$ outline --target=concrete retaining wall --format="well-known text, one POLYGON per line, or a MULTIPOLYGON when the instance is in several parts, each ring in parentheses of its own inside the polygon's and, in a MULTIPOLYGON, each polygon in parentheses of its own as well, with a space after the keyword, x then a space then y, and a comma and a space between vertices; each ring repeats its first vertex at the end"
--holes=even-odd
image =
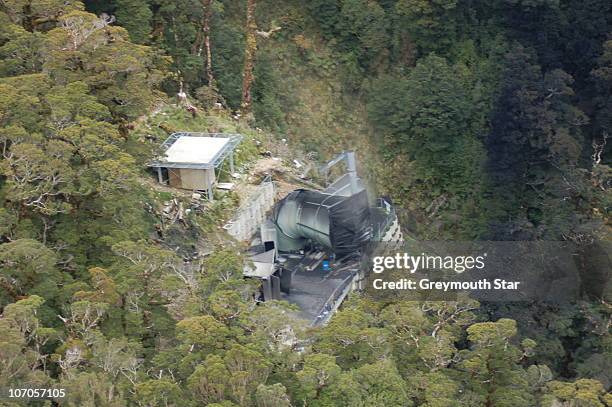
POLYGON ((258 189, 241 208, 239 208, 233 219, 229 222, 224 227, 231 236, 240 241, 245 241, 250 239, 257 231, 266 218, 266 214, 274 205, 275 188, 273 181, 264 181, 258 188, 258 189))

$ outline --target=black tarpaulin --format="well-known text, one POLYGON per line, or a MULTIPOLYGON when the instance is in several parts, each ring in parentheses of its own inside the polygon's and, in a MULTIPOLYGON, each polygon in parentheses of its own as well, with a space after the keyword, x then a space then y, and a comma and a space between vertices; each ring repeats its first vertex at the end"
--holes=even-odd
POLYGON ((332 243, 332 249, 338 255, 345 255, 359 250, 364 243, 368 242, 371 237, 370 216, 367 193, 364 189, 362 191, 349 197, 345 197, 329 209, 330 213, 330 239, 332 243))
POLYGON ((350 196, 333 195, 309 190, 295 190, 277 205, 273 219, 282 233, 295 239, 305 238, 314 240, 330 249, 340 257, 357 251, 366 242, 371 238, 371 226, 367 192, 363 190, 350 196), (295 206, 287 205, 286 210, 290 210, 293 214, 287 214, 280 219, 279 213, 289 201, 296 202, 295 206))

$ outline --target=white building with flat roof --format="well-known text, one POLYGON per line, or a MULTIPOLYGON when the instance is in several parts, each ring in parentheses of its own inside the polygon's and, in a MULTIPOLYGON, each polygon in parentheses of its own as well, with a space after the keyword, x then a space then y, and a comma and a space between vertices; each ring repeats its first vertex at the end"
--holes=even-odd
POLYGON ((163 156, 150 163, 149 167, 156 168, 159 182, 177 188, 195 191, 205 191, 209 199, 213 200, 213 187, 217 182, 218 170, 225 160, 228 159, 230 173, 234 172, 233 152, 235 148, 242 140, 242 134, 180 132, 174 133, 162 144, 163 156))

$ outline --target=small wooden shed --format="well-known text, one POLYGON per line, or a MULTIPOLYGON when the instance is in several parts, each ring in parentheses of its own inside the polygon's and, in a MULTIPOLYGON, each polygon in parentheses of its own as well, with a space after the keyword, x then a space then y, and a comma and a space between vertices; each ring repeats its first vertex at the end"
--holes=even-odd
POLYGON ((223 162, 228 158, 230 174, 234 172, 233 151, 243 138, 240 134, 179 132, 173 134, 161 145, 165 155, 148 165, 152 168, 156 168, 159 182, 177 188, 195 191, 205 191, 209 199, 213 200, 213 188, 217 181, 217 171, 223 162))

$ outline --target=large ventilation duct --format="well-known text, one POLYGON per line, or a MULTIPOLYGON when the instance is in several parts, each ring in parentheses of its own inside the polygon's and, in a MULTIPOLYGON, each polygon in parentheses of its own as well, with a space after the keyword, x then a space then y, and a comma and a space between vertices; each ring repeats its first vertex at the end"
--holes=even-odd
POLYGON ((304 190, 295 190, 278 203, 274 211, 272 219, 276 226, 278 234, 278 250, 282 252, 296 251, 304 247, 309 240, 317 243, 341 256, 357 251, 371 236, 370 216, 367 193, 363 187, 357 185, 354 179, 347 179, 347 185, 350 189, 350 193, 338 194, 339 191, 348 189, 337 185, 323 192, 304 190))

